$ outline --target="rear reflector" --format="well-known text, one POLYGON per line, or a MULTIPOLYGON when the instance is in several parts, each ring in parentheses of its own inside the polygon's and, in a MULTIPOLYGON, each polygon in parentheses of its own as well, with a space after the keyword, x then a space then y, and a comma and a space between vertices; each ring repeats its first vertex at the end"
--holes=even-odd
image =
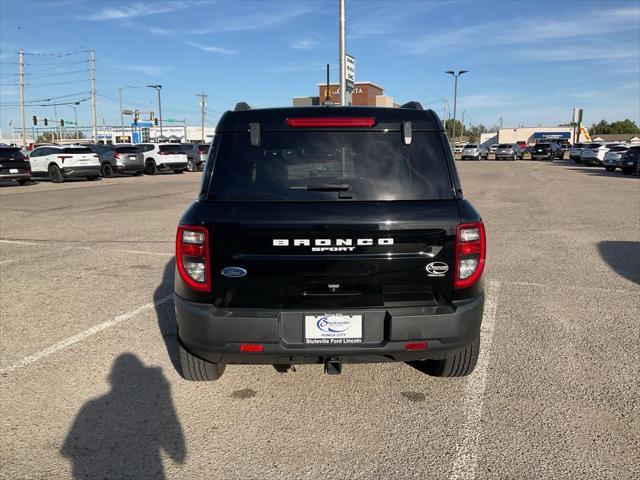
POLYGON ((427 342, 408 342, 404 345, 405 350, 426 350, 427 348, 427 342))
POLYGON ((240 351, 243 352, 262 352, 263 350, 263 345, 259 344, 241 344, 240 347, 240 351))
POLYGON ((287 125, 294 128, 315 127, 371 127, 375 126, 376 122, 375 118, 369 117, 327 117, 325 118, 291 118, 287 119, 287 125))

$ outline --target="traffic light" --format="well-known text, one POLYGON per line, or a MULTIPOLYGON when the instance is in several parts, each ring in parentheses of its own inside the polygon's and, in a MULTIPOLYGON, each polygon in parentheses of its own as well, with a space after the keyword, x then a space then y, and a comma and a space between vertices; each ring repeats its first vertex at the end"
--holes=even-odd
POLYGON ((149 111, 149 117, 151 121, 155 121, 155 112, 151 111, 150 113, 149 111))
POLYGON ((48 126, 48 120, 46 117, 44 120, 44 126, 48 126))
POLYGON ((63 127, 64 127, 64 119, 60 119, 60 126, 63 127))
POLYGON ((37 124, 37 116, 34 115, 32 118, 33 122, 33 125, 36 126, 37 124))
POLYGON ((140 113, 139 110, 135 110, 134 113, 134 124, 137 125, 139 121, 140 117, 140 113))
POLYGON ((158 126, 159 122, 158 123, 158 118, 154 118, 154 125, 157 126, 158 126))

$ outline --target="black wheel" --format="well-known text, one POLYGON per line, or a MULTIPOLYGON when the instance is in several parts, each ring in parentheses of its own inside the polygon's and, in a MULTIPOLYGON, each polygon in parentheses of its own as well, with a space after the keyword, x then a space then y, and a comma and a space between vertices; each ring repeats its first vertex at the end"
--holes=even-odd
POLYGON ((181 169, 178 169, 173 171, 175 172, 173 173, 177 174, 181 174, 185 171, 181 169))
POLYGON ((444 359, 440 360, 425 360, 408 362, 408 364, 422 372, 435 377, 457 377, 466 376, 472 373, 476 365, 479 353, 480 339, 478 338, 467 346, 460 349, 447 352, 444 359))
POLYGON ((195 163, 192 159, 189 159, 188 162, 187 166, 187 170, 190 172, 195 172, 197 169, 197 167, 195 163))
POLYGON ((184 379, 192 381, 212 381, 217 380, 221 377, 225 370, 226 366, 225 364, 216 364, 202 359, 192 354, 178 340, 180 359, 181 373, 184 379))
POLYGON ((103 163, 101 169, 101 175, 106 178, 110 178, 114 176, 114 172, 113 168, 110 163, 103 163))
POLYGON ((152 159, 147 159, 145 163, 145 173, 149 175, 155 175, 158 173, 158 169, 156 164, 154 160, 152 159))
POLYGON ((28 184, 26 183, 30 183, 30 180, 28 179, 20 179, 16 181, 18 182, 18 184, 22 186, 28 184))
POLYGON ((512 158, 512 161, 515 161, 517 159, 517 155, 515 153, 512 158))
POLYGON ((57 165, 53 164, 49 166, 48 171, 49 176, 52 183, 63 183, 64 181, 64 177, 60 169, 57 165))
POLYGON ((622 168, 622 173, 626 175, 631 175, 633 173, 633 169, 631 168, 622 168))
POLYGON ((608 172, 614 172, 616 168, 617 167, 606 166, 605 169, 608 172))

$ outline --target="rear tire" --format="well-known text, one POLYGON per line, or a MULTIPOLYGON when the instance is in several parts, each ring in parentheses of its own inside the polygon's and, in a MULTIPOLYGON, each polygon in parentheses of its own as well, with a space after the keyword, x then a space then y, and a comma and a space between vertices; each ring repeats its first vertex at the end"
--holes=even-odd
POLYGON ((197 169, 197 167, 194 161, 190 159, 189 158, 187 166, 187 170, 190 172, 195 172, 197 169))
POLYGON ((101 168, 101 175, 106 178, 110 178, 114 176, 114 171, 112 166, 108 163, 104 163, 101 168))
POLYGON ((158 173, 158 169, 156 164, 154 160, 152 159, 148 159, 145 163, 145 173, 148 175, 155 175, 158 173))
POLYGON ((175 172, 173 173, 177 174, 181 174, 185 171, 181 169, 178 169, 173 171, 175 172))
POLYGON ((49 166, 48 171, 49 177, 52 183, 63 183, 64 181, 64 177, 60 169, 57 165, 54 164, 49 166))
POLYGON ((178 340, 179 351, 180 357, 181 373, 184 379, 191 381, 214 381, 219 379, 225 371, 226 364, 217 364, 206 361, 192 354, 178 340))
POLYGON ((30 182, 30 180, 28 179, 20 179, 16 182, 21 186, 23 186, 30 182))
POLYGON ((422 372, 435 377, 457 377, 466 376, 472 373, 477 363, 480 344, 480 339, 479 337, 468 345, 460 349, 447 352, 444 359, 440 360, 425 360, 408 362, 411 366, 422 372))

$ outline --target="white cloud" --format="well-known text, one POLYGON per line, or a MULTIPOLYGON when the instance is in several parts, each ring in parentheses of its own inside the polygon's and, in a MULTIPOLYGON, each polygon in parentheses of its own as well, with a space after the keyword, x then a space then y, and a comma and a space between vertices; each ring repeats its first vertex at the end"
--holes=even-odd
POLYGON ((234 55, 238 53, 238 51, 218 46, 206 45, 196 42, 189 41, 185 41, 184 44, 188 45, 203 51, 210 53, 216 53, 226 55, 234 55))
POLYGON ((117 6, 111 6, 105 7, 98 11, 81 17, 83 20, 96 21, 121 20, 145 16, 168 13, 189 8, 200 6, 212 2, 201 0, 156 0, 152 1, 141 1, 130 3, 122 3, 117 6))
POLYGON ((121 65, 120 68, 145 75, 150 76, 158 76, 166 73, 172 69, 168 66, 152 65, 143 65, 137 64, 135 65, 121 65))
POLYGON ((315 39, 311 38, 304 38, 293 42, 291 46, 295 49, 300 50, 310 50, 314 48, 319 45, 319 41, 315 39))
POLYGON ((274 8, 269 11, 246 15, 238 15, 231 17, 217 19, 215 27, 191 30, 186 32, 195 35, 206 35, 219 32, 233 32, 259 30, 278 27, 312 11, 309 5, 291 4, 286 4, 276 3, 274 8))

